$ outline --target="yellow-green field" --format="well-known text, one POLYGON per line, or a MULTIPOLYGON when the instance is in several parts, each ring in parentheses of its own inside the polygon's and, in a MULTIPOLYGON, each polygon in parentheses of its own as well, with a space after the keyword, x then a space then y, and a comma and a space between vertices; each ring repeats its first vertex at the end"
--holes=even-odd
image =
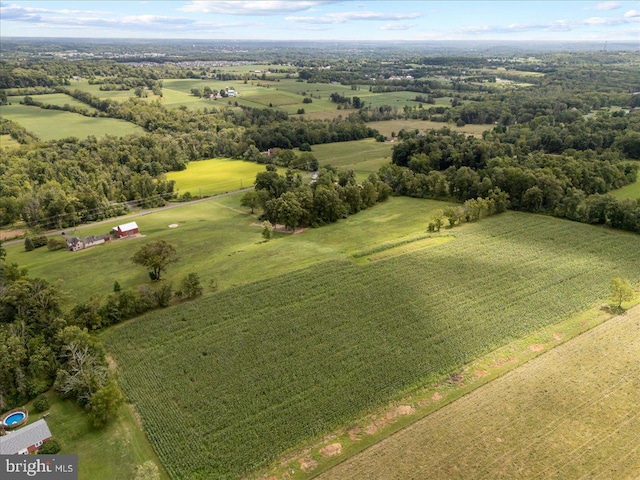
POLYGON ((393 120, 373 122, 368 123, 368 126, 377 130, 388 138, 392 132, 397 133, 403 129, 408 131, 417 129, 423 131, 434 129, 437 130, 446 127, 452 130, 477 137, 481 137, 485 130, 493 129, 494 125, 478 125, 468 124, 463 127, 459 127, 452 123, 435 122, 427 120, 393 120))
POLYGON ((44 109, 34 106, 16 104, 0 106, 0 115, 17 123, 43 140, 52 140, 70 137, 84 138, 91 135, 98 137, 102 137, 106 135, 123 136, 135 133, 143 133, 144 129, 126 121, 103 117, 89 117, 66 111, 44 109))
POLYGON ((640 378, 637 374, 637 361, 640 356, 640 307, 636 307, 623 316, 619 316, 546 353, 419 421, 318 477, 323 480, 342 479, 388 479, 393 478, 448 479, 581 478, 615 479, 637 478, 640 473, 640 378))
POLYGON ((189 192, 193 195, 202 196, 209 196, 236 190, 243 188, 252 187, 257 173, 265 170, 265 166, 252 162, 222 158, 189 162, 186 170, 167 173, 167 179, 176 181, 175 189, 180 193, 189 192))

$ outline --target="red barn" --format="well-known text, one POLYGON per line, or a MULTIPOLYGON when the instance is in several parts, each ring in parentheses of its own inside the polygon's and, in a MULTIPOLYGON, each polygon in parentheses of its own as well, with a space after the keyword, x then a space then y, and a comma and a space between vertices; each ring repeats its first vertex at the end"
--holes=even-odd
POLYGON ((120 238, 135 235, 139 233, 139 228, 136 222, 132 222, 117 226, 114 230, 117 237, 120 238))

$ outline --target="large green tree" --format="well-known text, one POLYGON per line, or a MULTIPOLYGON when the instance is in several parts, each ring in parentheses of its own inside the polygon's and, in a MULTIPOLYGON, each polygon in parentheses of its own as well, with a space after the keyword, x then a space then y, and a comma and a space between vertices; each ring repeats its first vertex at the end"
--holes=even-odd
POLYGON ((177 253, 176 246, 163 240, 159 240, 145 245, 136 252, 132 258, 132 262, 146 267, 149 271, 150 278, 154 281, 160 280, 161 272, 165 271, 168 265, 177 261, 177 253))
POLYGON ((610 288, 610 297, 613 301, 617 303, 616 308, 619 309, 621 308, 622 302, 631 300, 634 296, 634 291, 628 279, 614 278, 612 281, 610 288))

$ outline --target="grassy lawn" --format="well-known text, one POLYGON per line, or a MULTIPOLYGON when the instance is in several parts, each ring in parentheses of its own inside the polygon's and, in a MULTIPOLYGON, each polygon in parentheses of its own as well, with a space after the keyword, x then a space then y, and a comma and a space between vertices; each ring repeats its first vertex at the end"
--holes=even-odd
POLYGON ((126 121, 103 117, 87 117, 79 114, 63 111, 42 109, 38 107, 22 105, 14 104, 0 107, 0 115, 19 124, 43 140, 52 140, 70 137, 84 138, 91 135, 98 137, 108 135, 123 136, 134 133, 143 133, 144 129, 126 121))
POLYGON ((214 270, 221 279, 241 271, 248 283, 205 295, 202 299, 149 314, 106 331, 102 337, 118 365, 123 388, 140 412, 146 429, 170 475, 235 478, 266 465, 287 450, 317 438, 414 389, 447 377, 470 361, 506 343, 561 320, 607 296, 610 278, 621 275, 637 282, 640 278, 640 237, 633 235, 548 217, 511 212, 442 233, 453 238, 445 242, 426 243, 381 258, 382 249, 424 240, 429 213, 439 203, 397 198, 331 226, 280 237, 266 244, 254 239, 222 247, 214 236, 220 226, 208 223, 208 243, 233 262, 233 272, 207 262, 211 249, 189 250, 184 243, 196 236, 194 232, 182 239, 177 251, 189 252, 186 261, 204 273, 214 270), (374 252, 375 261, 368 261, 366 251, 374 252), (186 427, 192 433, 187 437, 180 434, 186 427), (365 252, 357 261, 352 256, 365 252))
MULTIPOLYGON (((348 218, 329 227, 309 230, 303 235, 280 235, 287 240, 289 254, 285 256, 278 254, 280 243, 262 244, 261 229, 251 224, 257 221, 257 215, 251 216, 248 209, 240 206, 241 194, 230 196, 134 218, 145 238, 116 241, 78 252, 58 251, 51 252, 44 248, 26 252, 22 243, 6 246, 8 262, 15 262, 29 270, 30 276, 55 281, 65 271, 63 288, 68 294, 68 301, 86 300, 93 294, 111 293, 115 279, 125 288, 132 288, 149 282, 145 269, 133 265, 131 258, 141 245, 149 241, 163 239, 177 245, 181 261, 169 267, 166 279, 176 283, 196 266, 203 285, 208 286, 211 281, 217 282, 220 290, 261 279, 269 278, 313 264, 324 259, 329 255, 347 256, 362 248, 372 247, 387 240, 415 233, 416 225, 426 226, 429 211, 443 206, 442 202, 397 198, 348 218), (411 210, 411 214, 401 215, 397 208, 411 210), (269 260, 269 268, 264 268, 264 254, 269 260), (168 225, 178 223, 179 228, 169 229, 168 225), (99 270, 101 275, 86 275, 99 270)), ((113 219, 113 224, 92 227, 67 234, 87 235, 106 233, 114 226, 130 220, 113 219)))
MULTIPOLYGON (((112 479, 128 480, 132 478, 135 467, 151 459, 160 468, 162 480, 169 479, 151 445, 136 420, 130 406, 124 405, 120 410, 115 420, 104 429, 95 429, 90 426, 86 415, 76 403, 68 400, 62 400, 52 392, 47 392, 50 402, 49 415, 46 420, 54 438, 59 442, 62 448, 59 454, 77 454, 79 458, 78 479, 83 480, 112 479)), ((29 423, 38 420, 43 415, 34 412, 28 403, 29 423)))
MULTIPOLYGON (((47 94, 31 96, 36 101, 44 104, 48 104, 60 106, 68 105, 83 108, 89 112, 94 112, 98 110, 64 93, 56 93, 54 94, 47 94)), ((24 99, 24 95, 19 97, 8 97, 8 103, 17 104, 24 99)))
POLYGON ((325 480, 349 478, 385 479, 392 478, 476 478, 481 479, 514 478, 636 478, 640 468, 638 449, 640 390, 637 376, 629 376, 629 366, 634 364, 640 356, 640 344, 637 340, 640 321, 640 307, 602 324, 461 398, 339 465, 318 478, 325 480))
POLYGON ((101 85, 97 84, 90 84, 85 80, 77 82, 72 82, 70 86, 65 87, 72 92, 75 90, 86 92, 101 99, 112 99, 118 101, 127 99, 134 96, 133 89, 125 90, 120 90, 106 91, 100 90, 101 85))
POLYGON ((312 148, 312 152, 319 161, 320 165, 325 165, 330 164, 341 169, 353 169, 356 174, 359 181, 364 180, 369 174, 378 172, 379 168, 384 165, 390 163, 391 159, 391 144, 381 142, 377 142, 373 139, 364 139, 362 140, 315 145, 312 148))
POLYGON ((176 181, 176 190, 180 193, 189 192, 194 195, 203 196, 210 196, 252 186, 257 173, 265 170, 265 166, 252 162, 222 158, 210 159, 190 162, 186 170, 167 173, 167 179, 176 181))
POLYGON ((401 120, 395 120, 371 122, 367 125, 377 130, 387 137, 391 136, 392 132, 398 133, 401 129, 408 130, 413 130, 417 129, 424 132, 433 129, 438 130, 445 127, 455 131, 474 136, 481 137, 483 131, 492 129, 495 125, 477 125, 469 124, 462 127, 458 127, 452 123, 435 122, 427 120, 401 120))
POLYGON ((611 192, 616 198, 621 199, 640 199, 640 170, 638 173, 638 177, 635 183, 628 185, 617 190, 611 192))
POLYGON ((4 135, 0 135, 0 149, 8 149, 20 146, 20 143, 8 134, 2 134, 4 135))

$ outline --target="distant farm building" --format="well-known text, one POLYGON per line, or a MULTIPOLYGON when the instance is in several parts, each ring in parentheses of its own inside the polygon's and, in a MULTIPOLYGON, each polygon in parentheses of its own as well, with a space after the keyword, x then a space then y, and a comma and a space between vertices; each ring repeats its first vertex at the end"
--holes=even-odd
POLYGON ((40 449, 44 442, 49 441, 52 435, 45 420, 41 419, 27 426, 6 434, 0 437, 0 454, 5 455, 16 455, 14 454, 24 455, 32 453, 40 449))
POLYGON ((72 251, 76 251, 91 247, 97 245, 102 244, 111 239, 110 235, 103 235, 97 236, 93 235, 85 238, 71 237, 66 239, 67 243, 67 248, 72 251))
POLYGON ((136 235, 139 233, 139 228, 136 222, 125 223, 114 228, 112 231, 117 238, 121 238, 136 235))

